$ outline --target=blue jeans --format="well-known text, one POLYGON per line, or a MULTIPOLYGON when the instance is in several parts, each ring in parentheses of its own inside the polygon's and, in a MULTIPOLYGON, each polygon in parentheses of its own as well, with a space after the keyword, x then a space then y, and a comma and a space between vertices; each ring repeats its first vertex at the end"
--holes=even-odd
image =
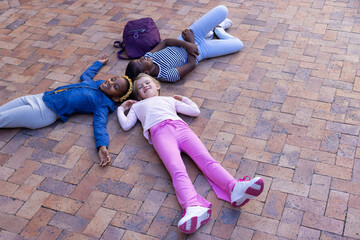
MULTIPOLYGON (((243 43, 239 39, 228 34, 227 38, 217 39, 205 39, 206 35, 223 21, 227 18, 228 11, 227 7, 223 5, 219 5, 211 10, 195 22, 188 28, 193 30, 195 39, 195 43, 197 46, 200 54, 197 58, 198 61, 208 58, 212 58, 229 54, 239 51, 243 48, 243 43)), ((184 41, 181 35, 177 38, 184 41)))
POLYGON ((48 107, 46 105, 42 99, 43 94, 39 94, 35 95, 30 95, 21 97, 13 100, 0 107, 0 128, 13 128, 22 127, 26 128, 35 129, 48 126, 53 123, 57 120, 57 114, 48 107))

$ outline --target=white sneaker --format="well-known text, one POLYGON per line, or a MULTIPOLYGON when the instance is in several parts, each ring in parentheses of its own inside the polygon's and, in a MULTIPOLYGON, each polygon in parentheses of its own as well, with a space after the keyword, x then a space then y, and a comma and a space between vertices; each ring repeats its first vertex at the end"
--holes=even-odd
POLYGON ((178 223, 178 227, 181 231, 185 233, 190 234, 194 232, 199 228, 210 220, 211 214, 211 210, 212 209, 199 206, 195 206, 191 207, 188 207, 184 212, 183 216, 178 223))
POLYGON ((210 40, 213 39, 214 35, 214 31, 212 29, 205 37, 205 38, 210 40))
POLYGON ((231 193, 231 202, 232 206, 237 207, 241 207, 245 205, 249 200, 254 198, 258 196, 262 193, 264 187, 264 183, 262 179, 259 177, 253 178, 255 179, 250 180, 250 177, 246 176, 244 178, 239 180, 235 185, 231 193))
POLYGON ((217 26, 219 26, 223 28, 223 29, 227 29, 232 26, 232 21, 228 18, 227 18, 222 22, 217 26))
POLYGON ((235 37, 228 33, 221 27, 216 27, 214 30, 216 36, 220 39, 228 39, 235 38, 235 37))

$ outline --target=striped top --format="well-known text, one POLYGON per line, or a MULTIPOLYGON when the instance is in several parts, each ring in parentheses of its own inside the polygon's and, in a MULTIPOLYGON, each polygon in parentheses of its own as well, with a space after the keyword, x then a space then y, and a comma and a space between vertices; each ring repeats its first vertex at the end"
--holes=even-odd
POLYGON ((170 46, 163 49, 154 53, 148 51, 143 57, 151 57, 154 63, 159 66, 159 73, 156 78, 161 81, 174 82, 180 80, 180 76, 176 68, 185 65, 187 62, 187 58, 188 54, 185 48, 181 47, 170 46))

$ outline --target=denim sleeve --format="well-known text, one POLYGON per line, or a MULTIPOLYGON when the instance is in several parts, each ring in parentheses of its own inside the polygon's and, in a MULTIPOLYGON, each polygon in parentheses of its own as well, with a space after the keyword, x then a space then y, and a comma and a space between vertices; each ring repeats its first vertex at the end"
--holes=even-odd
POLYGON ((107 107, 104 107, 97 109, 94 114, 94 119, 93 123, 94 131, 94 135, 97 149, 101 146, 106 146, 108 149, 109 141, 109 136, 107 132, 107 118, 109 113, 109 109, 107 107))
POLYGON ((101 62, 97 61, 91 65, 80 77, 80 80, 83 81, 94 81, 93 79, 103 65, 101 62))

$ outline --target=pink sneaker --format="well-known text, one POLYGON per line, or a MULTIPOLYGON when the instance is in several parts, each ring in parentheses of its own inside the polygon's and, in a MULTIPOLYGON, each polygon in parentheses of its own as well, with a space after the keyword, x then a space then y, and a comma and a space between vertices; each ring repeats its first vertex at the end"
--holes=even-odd
POLYGON ((253 178, 255 179, 250 180, 250 177, 246 176, 242 179, 239 179, 239 180, 235 185, 231 193, 231 202, 232 206, 237 207, 241 207, 245 205, 249 200, 254 198, 258 196, 262 193, 264 187, 264 183, 262 179, 259 177, 253 178))
POLYGON ((211 214, 211 210, 212 209, 199 206, 194 206, 192 207, 188 207, 184 212, 182 217, 178 223, 178 228, 183 232, 187 234, 190 234, 194 232, 199 228, 210 220, 211 214))

